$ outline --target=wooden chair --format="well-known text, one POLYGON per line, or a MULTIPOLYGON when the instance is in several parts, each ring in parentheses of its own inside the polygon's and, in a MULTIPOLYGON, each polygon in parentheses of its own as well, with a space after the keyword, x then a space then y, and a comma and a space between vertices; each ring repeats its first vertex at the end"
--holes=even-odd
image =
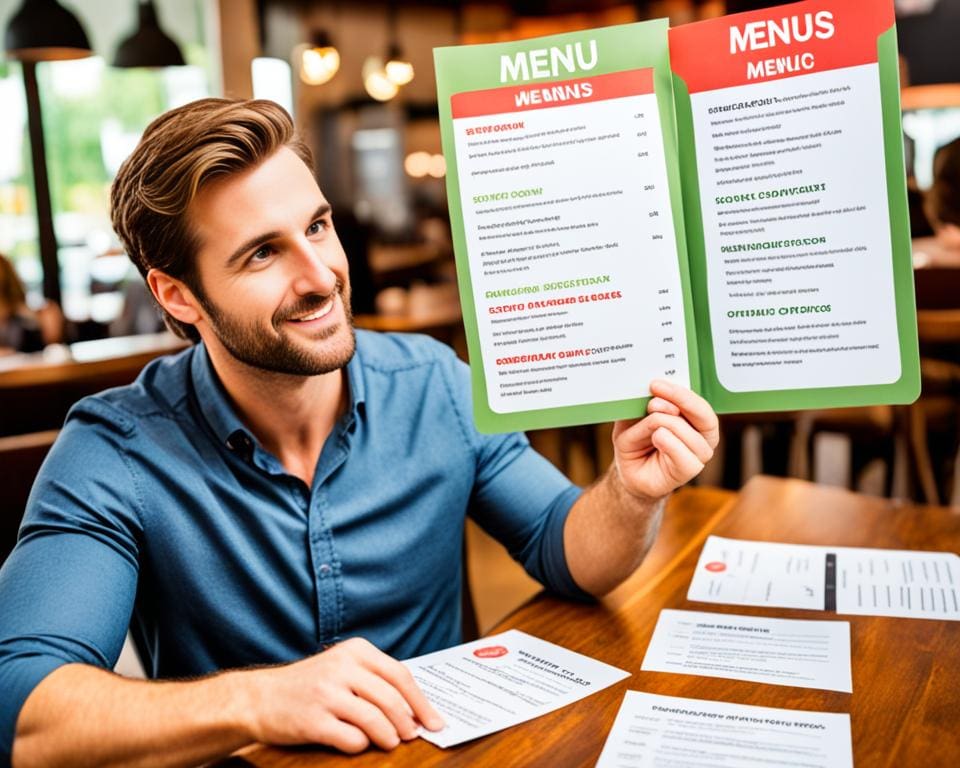
POLYGON ((0 564, 4 561, 14 546, 19 527, 30 491, 39 468, 56 438, 58 430, 0 438, 0 503, 0 564))
POLYGON ((867 468, 879 459, 884 463, 883 494, 890 497, 894 490, 894 480, 898 473, 898 464, 906 459, 908 448, 907 415, 903 410, 886 405, 856 408, 840 408, 805 411, 797 414, 793 449, 797 476, 812 480, 817 436, 824 434, 838 434, 848 438, 850 447, 850 490, 856 490, 867 468))

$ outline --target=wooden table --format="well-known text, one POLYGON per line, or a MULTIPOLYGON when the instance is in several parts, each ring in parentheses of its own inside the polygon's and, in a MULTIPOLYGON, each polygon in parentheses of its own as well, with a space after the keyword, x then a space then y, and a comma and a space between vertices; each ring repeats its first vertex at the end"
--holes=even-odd
POLYGON ((5 390, 64 383, 74 383, 91 379, 104 379, 120 376, 132 380, 143 366, 156 357, 183 349, 189 344, 170 333, 162 333, 110 338, 51 347, 41 352, 0 357, 0 391, 5 390))
POLYGON ((67 346, 49 347, 42 352, 0 357, 0 437, 60 428, 70 407, 81 398, 107 388, 131 383, 147 363, 159 356, 184 349, 188 343, 168 333, 118 337, 77 343, 67 346))
POLYGON ((453 749, 441 750, 421 740, 402 745, 389 754, 374 750, 352 759, 320 749, 253 748, 228 761, 229 765, 282 766, 592 766, 597 759, 626 689, 754 705, 851 714, 855 766, 960 766, 960 623, 953 622, 828 614, 801 610, 761 609, 687 602, 686 593, 702 544, 708 534, 803 544, 824 544, 960 551, 960 509, 913 506, 792 480, 757 477, 738 494, 710 489, 686 489, 675 495, 668 509, 660 539, 640 570, 598 606, 577 605, 541 595, 508 617, 494 632, 516 628, 630 671, 630 679, 549 715, 453 749), (854 694, 640 671, 643 655, 662 607, 793 618, 846 620, 851 623, 854 694))

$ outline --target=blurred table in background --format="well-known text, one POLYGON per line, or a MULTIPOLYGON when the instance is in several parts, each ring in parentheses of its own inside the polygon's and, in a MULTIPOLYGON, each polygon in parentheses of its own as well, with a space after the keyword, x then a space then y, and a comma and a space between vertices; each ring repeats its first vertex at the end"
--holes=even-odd
POLYGON ((466 354, 461 311, 458 303, 450 303, 410 310, 395 314, 362 314, 354 315, 354 323, 357 328, 382 332, 421 333, 429 335, 454 348, 465 361, 466 354))
POLYGON ((156 357, 183 349, 188 343, 168 333, 112 338, 49 347, 41 353, 17 354, 0 358, 0 436, 21 434, 59 428, 70 406, 83 397, 106 388, 131 383, 147 363, 156 357))

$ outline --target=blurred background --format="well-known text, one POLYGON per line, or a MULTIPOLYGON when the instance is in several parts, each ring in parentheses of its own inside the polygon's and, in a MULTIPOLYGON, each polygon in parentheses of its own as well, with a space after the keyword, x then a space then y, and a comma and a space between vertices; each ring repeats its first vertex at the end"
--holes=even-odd
MULTIPOLYGON (((335 221, 351 262, 358 326, 433 334, 465 354, 446 205, 432 57, 436 46, 502 41, 668 16, 674 25, 779 3, 713 0, 466 2, 325 2, 295 0, 0 0, 0 29, 5 30, 6 59, 0 65, 0 213, 0 277, 0 484, 8 490, 32 477, 29 466, 9 457, 42 456, 72 401, 102 387, 131 381, 147 360, 182 345, 164 331, 148 295, 112 231, 107 206, 110 181, 150 120, 170 108, 207 95, 272 98, 288 109, 314 152, 320 186, 334 205, 335 221)), ((700 481, 736 489, 755 472, 803 477, 872 493, 944 504, 960 502, 957 458, 960 320, 960 162, 952 162, 950 143, 960 135, 960 60, 955 49, 960 29, 959 0, 896 0, 901 55, 903 122, 923 359, 924 395, 912 406, 725 417, 722 450, 700 481)), ((578 483, 590 483, 610 461, 609 426, 532 433, 535 444, 578 483)), ((23 502, 8 492, 3 525, 14 531, 23 502)))

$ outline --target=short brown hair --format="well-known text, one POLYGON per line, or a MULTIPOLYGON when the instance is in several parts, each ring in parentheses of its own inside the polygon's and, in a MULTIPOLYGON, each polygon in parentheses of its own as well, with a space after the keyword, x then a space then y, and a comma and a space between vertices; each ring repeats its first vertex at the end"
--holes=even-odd
MULTIPOLYGON (((135 150, 121 166, 111 188, 111 214, 113 226, 130 258, 144 277, 152 267, 183 281, 202 299, 204 295, 196 271, 196 258, 199 242, 188 221, 187 210, 203 186, 214 179, 254 168, 283 146, 290 147, 312 171, 312 157, 309 149, 297 135, 290 117, 282 107, 269 100, 236 100, 206 98, 163 113, 148 126, 135 150)), ((164 312, 164 319, 169 328, 182 338, 198 341, 199 336, 194 326, 181 323, 164 312)))

